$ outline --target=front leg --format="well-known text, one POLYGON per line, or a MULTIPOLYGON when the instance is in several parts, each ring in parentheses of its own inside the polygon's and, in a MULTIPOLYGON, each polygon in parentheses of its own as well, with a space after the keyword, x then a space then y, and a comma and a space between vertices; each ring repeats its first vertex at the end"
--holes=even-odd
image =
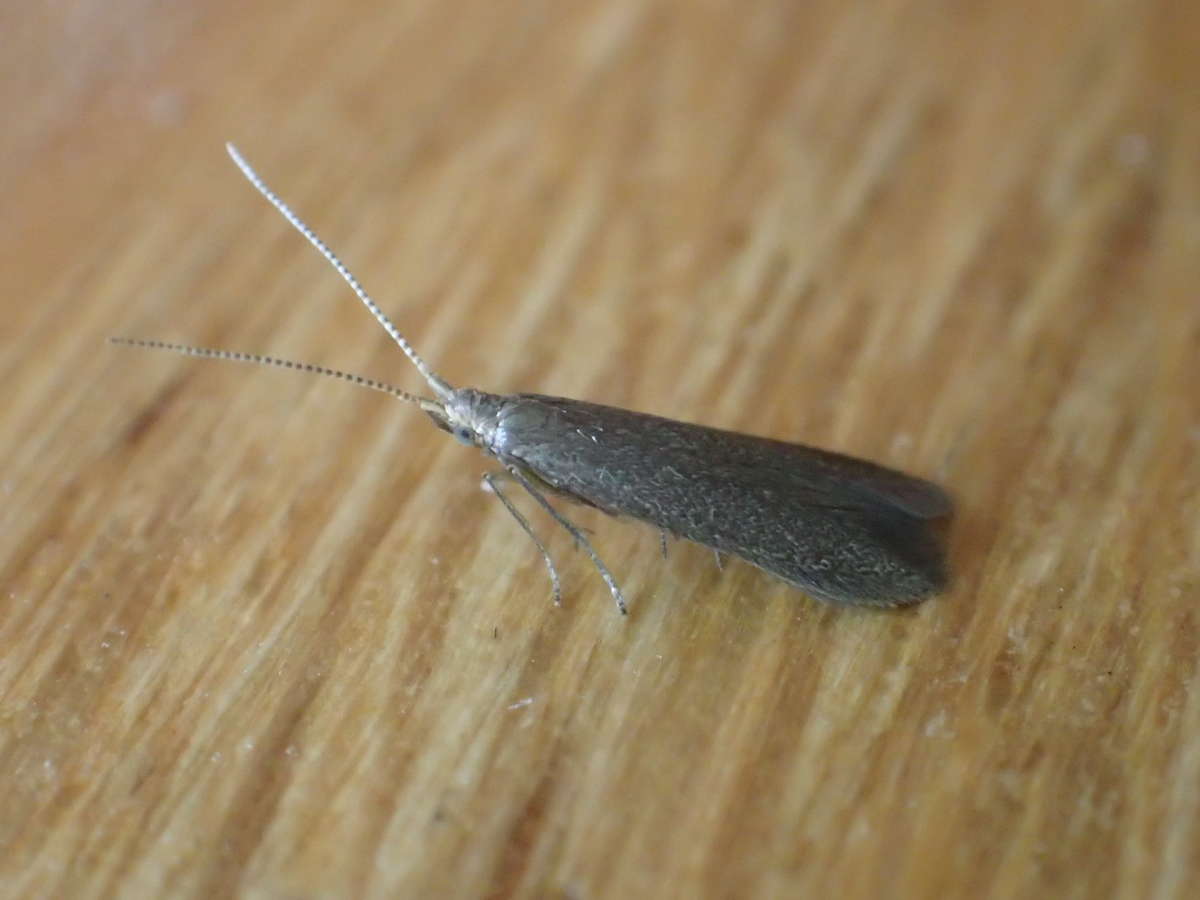
POLYGON ((526 519, 500 489, 497 476, 505 476, 504 472, 489 472, 482 476, 483 483, 500 501, 534 543, 542 555, 552 583, 553 603, 561 608, 561 587, 559 575, 548 551, 543 542, 539 539, 526 519))

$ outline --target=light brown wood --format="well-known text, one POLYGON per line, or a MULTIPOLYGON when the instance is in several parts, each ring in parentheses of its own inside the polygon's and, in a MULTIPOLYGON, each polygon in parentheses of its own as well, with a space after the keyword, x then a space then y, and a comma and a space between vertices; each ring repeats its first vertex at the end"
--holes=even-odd
POLYGON ((5 401, 0 407, 0 893, 6 896, 500 897, 1188 897, 1200 873, 1200 5, 1126 0, 1044 3, 528 2, 261 3, 15 5, 5 16, 0 261, 5 401), (633 613, 623 621, 585 557, 530 508, 564 575, 565 606, 554 609, 538 552, 478 482, 486 462, 395 401, 324 380, 108 347, 115 333, 267 352, 355 370, 416 389, 420 380, 335 276, 240 178, 221 148, 230 139, 341 254, 426 357, 453 383, 572 396, 843 450, 941 481, 956 494, 952 590, 908 613, 829 609, 735 561, 719 571, 705 550, 677 543, 663 561, 654 530, 572 509, 627 590, 633 613))

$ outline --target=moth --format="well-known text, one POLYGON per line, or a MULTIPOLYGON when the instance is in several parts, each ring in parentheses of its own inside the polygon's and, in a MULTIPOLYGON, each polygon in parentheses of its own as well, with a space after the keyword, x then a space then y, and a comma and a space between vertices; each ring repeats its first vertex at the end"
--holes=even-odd
POLYGON ((112 342, 190 355, 295 369, 349 381, 421 407, 437 427, 498 461, 502 469, 483 476, 487 485, 537 547, 549 573, 555 604, 561 603, 561 580, 549 551, 500 484, 514 482, 556 521, 589 556, 623 615, 629 610, 618 583, 583 531, 549 502, 550 495, 651 524, 664 536, 675 536, 745 560, 817 599, 842 606, 897 607, 915 603, 943 589, 947 575, 937 523, 952 516, 952 500, 938 485, 870 462, 813 447, 682 422, 605 405, 540 394, 495 394, 471 388, 455 388, 430 368, 331 249, 264 182, 231 143, 226 150, 249 182, 326 258, 419 372, 434 396, 418 396, 388 384, 338 370, 261 355, 131 338, 111 338, 112 342))

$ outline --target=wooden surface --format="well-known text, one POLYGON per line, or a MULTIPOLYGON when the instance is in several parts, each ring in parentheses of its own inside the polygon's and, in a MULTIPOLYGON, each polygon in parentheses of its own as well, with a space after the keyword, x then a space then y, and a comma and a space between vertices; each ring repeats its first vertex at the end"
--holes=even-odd
POLYGON ((0 895, 18 897, 1186 897, 1200 875, 1200 220, 1200 5, 1162 2, 600 2, 261 3, 67 3, 5 12, 0 232, 3 403, 0 407, 0 895), (221 148, 232 139, 345 258, 428 359, 454 384, 558 393, 842 450, 941 481, 956 495, 952 590, 907 614, 825 608, 750 568, 677 543, 664 562, 653 530, 573 510, 627 590, 633 614, 622 620, 586 558, 530 510, 563 570, 565 606, 554 609, 539 554, 478 481, 487 462, 388 398, 316 378, 112 348, 103 339, 119 333, 274 353, 359 371, 416 388, 419 378, 324 263, 243 182, 221 148))

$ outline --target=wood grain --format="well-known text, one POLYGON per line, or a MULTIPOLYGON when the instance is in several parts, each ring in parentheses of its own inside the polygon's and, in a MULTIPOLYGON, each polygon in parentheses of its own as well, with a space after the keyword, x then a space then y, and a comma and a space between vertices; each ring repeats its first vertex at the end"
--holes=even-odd
POLYGON ((0 162, 0 375, 0 895, 16 897, 1180 897, 1200 878, 1200 64, 1200 6, 1165 2, 662 2, 88 3, 5 11, 0 162), (623 621, 585 557, 536 517, 563 572, 566 604, 554 609, 538 553, 478 482, 486 463, 389 399, 322 380, 112 348, 103 339, 117 333, 273 353, 358 371, 415 388, 420 381, 323 262, 245 185, 221 150, 230 139, 345 258, 425 356, 453 383, 567 395, 837 449, 939 480, 956 494, 952 590, 906 614, 831 610, 739 563, 719 571, 703 549, 676 544, 664 561, 652 530, 575 510, 632 601, 623 621))

